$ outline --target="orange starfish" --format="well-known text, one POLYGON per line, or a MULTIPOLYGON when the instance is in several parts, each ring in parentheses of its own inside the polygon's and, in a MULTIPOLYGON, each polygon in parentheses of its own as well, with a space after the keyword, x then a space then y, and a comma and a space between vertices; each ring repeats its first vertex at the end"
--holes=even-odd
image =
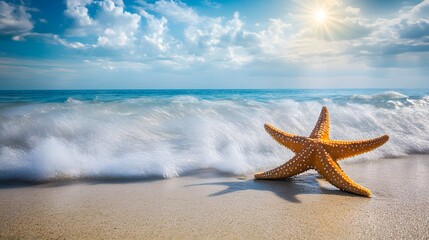
POLYGON ((350 179, 342 170, 336 161, 368 152, 382 145, 388 141, 390 136, 386 135, 376 138, 367 140, 349 141, 331 140, 329 137, 329 115, 327 107, 323 107, 319 118, 310 136, 308 137, 299 136, 287 133, 267 124, 264 125, 265 129, 277 142, 293 151, 296 155, 286 163, 276 168, 266 172, 255 174, 255 179, 282 179, 296 175, 306 171, 310 169, 314 169, 333 185, 344 191, 368 197, 371 195, 371 191, 359 185, 350 179))

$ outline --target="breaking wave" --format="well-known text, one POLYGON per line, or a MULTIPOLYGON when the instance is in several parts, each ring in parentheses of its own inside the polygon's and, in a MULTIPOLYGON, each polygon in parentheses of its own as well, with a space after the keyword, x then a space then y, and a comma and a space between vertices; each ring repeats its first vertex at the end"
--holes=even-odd
POLYGON ((64 179, 174 177, 196 169, 213 168, 219 171, 234 174, 247 174, 277 166, 292 156, 291 152, 275 143, 264 130, 263 123, 270 123, 285 131, 301 135, 308 135, 315 123, 322 105, 328 106, 331 114, 331 138, 336 139, 363 139, 376 137, 386 133, 390 135, 389 142, 376 150, 356 158, 351 161, 370 160, 385 157, 403 156, 418 153, 429 154, 429 97, 423 96, 412 98, 398 92, 383 92, 378 94, 358 95, 300 100, 291 98, 259 99, 251 97, 218 98, 206 99, 191 95, 131 98, 104 102, 80 100, 70 97, 62 102, 40 103, 10 103, 0 105, 0 180, 47 181, 64 179))

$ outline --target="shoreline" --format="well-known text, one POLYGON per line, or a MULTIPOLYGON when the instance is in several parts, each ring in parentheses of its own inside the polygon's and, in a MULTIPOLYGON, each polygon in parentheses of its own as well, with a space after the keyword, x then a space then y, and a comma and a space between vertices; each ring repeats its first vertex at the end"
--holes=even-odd
POLYGON ((54 182, 41 184, 7 183, 0 183, 0 230, 0 238, 77 238, 92 239, 107 238, 111 239, 136 238, 171 239, 235 239, 239 238, 256 239, 315 238, 319 239, 332 238, 429 238, 429 186, 427 181, 429 174, 429 155, 416 155, 405 158, 380 159, 369 162, 355 162, 341 165, 346 173, 358 183, 372 190, 373 194, 372 198, 361 197, 340 191, 322 179, 314 171, 281 181, 273 181, 253 180, 252 176, 242 177, 222 175, 209 170, 203 170, 182 177, 167 179, 103 181, 97 180, 54 182))

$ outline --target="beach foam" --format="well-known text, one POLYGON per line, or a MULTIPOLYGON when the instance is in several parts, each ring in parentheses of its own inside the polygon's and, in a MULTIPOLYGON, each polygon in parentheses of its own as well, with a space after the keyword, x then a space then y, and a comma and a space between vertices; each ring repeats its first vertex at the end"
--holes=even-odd
POLYGON ((106 102, 80 100, 70 97, 65 102, 13 104, 3 105, 0 109, 0 180, 46 181, 64 179, 95 178, 175 177, 190 171, 203 168, 212 168, 222 172, 237 174, 247 174, 273 167, 282 163, 292 156, 291 152, 275 143, 264 130, 263 123, 270 123, 288 132, 301 135, 309 135, 317 119, 322 105, 328 106, 331 114, 331 138, 336 139, 364 139, 376 137, 386 133, 390 135, 390 142, 374 151, 347 161, 374 160, 378 158, 401 156, 418 153, 429 154, 429 97, 410 98, 400 92, 383 92, 370 95, 353 95, 336 98, 323 98, 305 101, 286 98, 275 99, 233 98, 206 99, 195 96, 145 97, 106 102))

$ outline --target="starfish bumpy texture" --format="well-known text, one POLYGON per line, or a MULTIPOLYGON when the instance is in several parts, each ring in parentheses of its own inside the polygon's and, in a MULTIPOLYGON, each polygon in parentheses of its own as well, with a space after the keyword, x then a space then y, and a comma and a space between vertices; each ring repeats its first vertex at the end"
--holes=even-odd
POLYGON ((376 138, 367 140, 349 141, 331 140, 329 137, 329 115, 327 107, 323 107, 319 118, 310 136, 308 137, 298 136, 284 132, 268 124, 264 125, 265 129, 277 142, 293 151, 296 155, 286 163, 276 168, 266 172, 255 174, 255 179, 284 179, 304 172, 310 169, 314 169, 319 173, 329 182, 336 187, 344 191, 368 197, 371 195, 371 191, 359 185, 349 178, 338 165, 337 161, 370 151, 382 145, 388 141, 389 137, 386 135, 376 138))

